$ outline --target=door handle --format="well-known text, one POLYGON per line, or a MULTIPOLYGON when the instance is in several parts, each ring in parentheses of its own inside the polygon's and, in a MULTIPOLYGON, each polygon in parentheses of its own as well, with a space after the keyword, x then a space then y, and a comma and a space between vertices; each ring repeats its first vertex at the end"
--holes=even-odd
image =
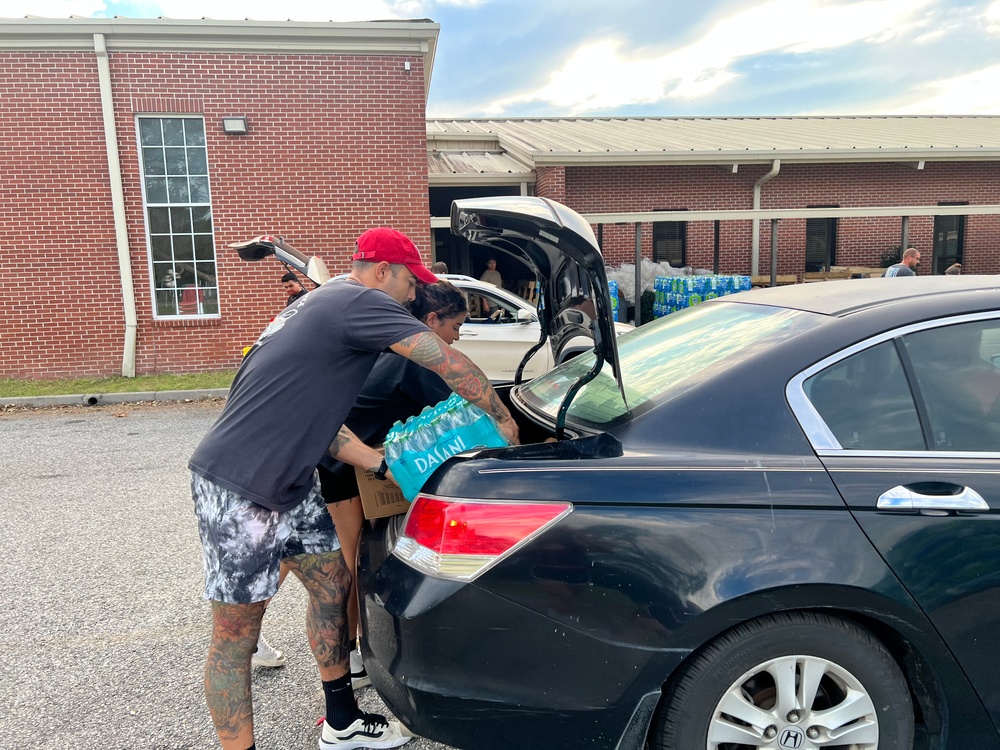
POLYGON ((960 487, 958 492, 954 494, 923 494, 905 486, 896 486, 880 495, 877 502, 877 508, 881 510, 901 510, 905 511, 920 510, 955 511, 989 511, 989 506, 979 493, 968 487, 960 487))

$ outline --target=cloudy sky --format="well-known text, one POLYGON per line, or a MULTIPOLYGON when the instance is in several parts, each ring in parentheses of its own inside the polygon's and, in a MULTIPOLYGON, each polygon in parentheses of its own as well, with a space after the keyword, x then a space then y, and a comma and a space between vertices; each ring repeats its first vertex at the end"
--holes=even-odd
POLYGON ((318 21, 351 21, 402 18, 428 18, 442 24, 428 107, 428 117, 775 115, 853 114, 1000 114, 1000 0, 699 0, 431 0, 0 0, 0 17, 110 16, 318 21))

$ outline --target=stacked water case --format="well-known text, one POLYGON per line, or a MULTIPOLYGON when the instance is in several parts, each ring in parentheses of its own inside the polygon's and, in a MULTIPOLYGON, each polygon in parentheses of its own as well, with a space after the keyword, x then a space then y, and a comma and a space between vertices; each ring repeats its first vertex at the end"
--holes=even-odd
POLYGON ((507 446, 508 442, 500 431, 492 417, 457 394, 434 406, 427 407, 420 413, 403 423, 397 421, 388 434, 384 443, 386 462, 406 499, 412 501, 431 474, 452 456, 470 449, 507 446))
POLYGON ((660 317, 676 311, 697 305, 706 300, 751 289, 751 280, 749 276, 729 275, 699 275, 668 277, 659 276, 654 279, 654 317, 660 317))

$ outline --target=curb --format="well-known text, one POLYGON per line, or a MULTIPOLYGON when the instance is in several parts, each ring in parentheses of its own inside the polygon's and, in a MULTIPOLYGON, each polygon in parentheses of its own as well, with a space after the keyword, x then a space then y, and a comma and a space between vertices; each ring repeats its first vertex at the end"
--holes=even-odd
POLYGON ((99 394, 77 394, 29 397, 0 397, 0 407, 13 407, 36 408, 54 406, 73 405, 94 406, 106 404, 145 402, 190 401, 217 398, 225 398, 229 391, 228 387, 218 389, 186 390, 174 390, 154 392, 111 393, 99 394))

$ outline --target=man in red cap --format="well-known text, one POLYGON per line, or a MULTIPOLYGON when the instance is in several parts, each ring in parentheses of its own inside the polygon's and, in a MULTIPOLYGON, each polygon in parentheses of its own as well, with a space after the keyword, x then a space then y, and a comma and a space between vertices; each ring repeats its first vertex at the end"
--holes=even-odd
POLYGON ((439 374, 453 390, 492 415, 512 445, 518 442, 518 428, 481 370, 408 313, 402 304, 413 299, 416 284, 437 282, 408 236, 389 228, 375 228, 360 235, 347 280, 325 284, 282 313, 266 328, 237 371, 224 410, 188 461, 206 571, 205 597, 212 600, 213 634, 205 672, 206 699, 224 750, 254 749, 250 669, 266 602, 277 590, 281 561, 301 580, 309 596, 307 630, 323 683, 327 712, 318 746, 323 750, 396 747, 410 740, 397 723, 359 710, 354 699, 349 669, 346 605, 351 580, 314 470, 326 453, 353 466, 385 471, 381 455, 358 439, 342 425, 378 355, 387 348, 439 374))

